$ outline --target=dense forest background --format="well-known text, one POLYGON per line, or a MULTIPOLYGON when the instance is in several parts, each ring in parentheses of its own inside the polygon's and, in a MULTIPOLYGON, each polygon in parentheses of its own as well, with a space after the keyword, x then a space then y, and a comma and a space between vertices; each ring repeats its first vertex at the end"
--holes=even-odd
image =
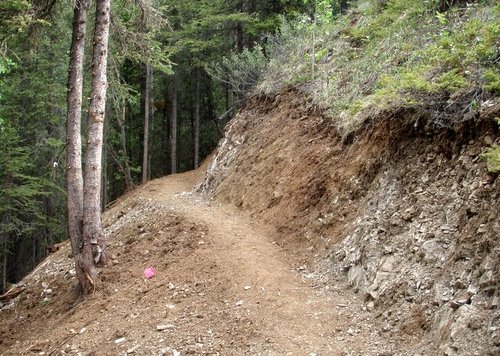
MULTIPOLYGON (((434 125, 450 127, 458 120, 475 118, 482 105, 500 92, 498 65, 499 26, 497 21, 499 8, 493 0, 462 1, 448 0, 411 1, 397 0, 196 0, 184 1, 162 0, 113 0, 112 4, 110 50, 103 162, 102 195, 103 209, 128 190, 147 180, 196 168, 218 143, 226 124, 251 94, 274 95, 288 86, 300 86, 316 106, 325 111, 348 141, 357 129, 377 113, 419 108, 434 125)), ((74 0, 1 0, 0 6, 0 292, 19 280, 43 259, 52 245, 67 238, 66 215, 66 171, 65 134, 67 81, 74 0)), ((86 57, 82 132, 85 132, 92 58, 86 57)), ((500 149, 494 147, 485 154, 493 170, 500 170, 500 149)), ((87 48, 92 47, 91 36, 87 36, 87 48)), ((88 24, 94 23, 90 12, 88 24)))

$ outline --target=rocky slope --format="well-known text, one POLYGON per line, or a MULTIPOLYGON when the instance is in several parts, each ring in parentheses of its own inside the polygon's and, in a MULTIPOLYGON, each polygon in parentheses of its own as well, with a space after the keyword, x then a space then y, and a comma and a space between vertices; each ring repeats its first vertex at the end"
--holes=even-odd
POLYGON ((229 125, 200 189, 211 194, 218 200, 232 203, 276 227, 280 234, 279 242, 286 250, 306 252, 304 265, 329 276, 331 285, 346 279, 365 301, 365 308, 373 311, 382 326, 380 333, 402 344, 401 355, 494 355, 500 352, 499 266, 500 256, 500 181, 497 175, 488 173, 485 163, 479 156, 483 149, 500 140, 497 126, 492 119, 499 114, 499 104, 493 101, 483 106, 480 117, 463 122, 452 129, 441 129, 432 126, 421 113, 408 111, 373 118, 358 132, 348 137, 340 137, 333 126, 309 100, 295 89, 277 96, 254 98, 229 125))

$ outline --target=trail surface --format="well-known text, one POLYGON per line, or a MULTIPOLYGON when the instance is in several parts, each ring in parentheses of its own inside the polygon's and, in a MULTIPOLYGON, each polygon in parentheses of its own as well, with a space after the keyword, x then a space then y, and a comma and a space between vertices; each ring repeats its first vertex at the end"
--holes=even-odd
POLYGON ((109 239, 110 267, 102 271, 103 284, 93 297, 76 307, 71 307, 72 295, 66 290, 75 279, 65 270, 71 269, 72 261, 63 252, 53 256, 27 279, 29 298, 21 299, 14 307, 18 323, 9 325, 14 329, 9 342, 0 345, 4 354, 43 352, 47 354, 160 354, 171 355, 188 354, 255 355, 333 355, 378 354, 381 347, 385 348, 367 322, 371 319, 361 311, 362 304, 344 288, 326 287, 317 275, 308 271, 301 263, 300 256, 289 255, 274 243, 272 229, 257 222, 232 207, 220 205, 193 191, 201 172, 190 172, 153 181, 121 198, 106 214, 104 221, 109 239), (141 276, 146 266, 155 266, 158 275, 148 281, 141 276), (38 312, 29 311, 30 306, 38 305, 38 312))

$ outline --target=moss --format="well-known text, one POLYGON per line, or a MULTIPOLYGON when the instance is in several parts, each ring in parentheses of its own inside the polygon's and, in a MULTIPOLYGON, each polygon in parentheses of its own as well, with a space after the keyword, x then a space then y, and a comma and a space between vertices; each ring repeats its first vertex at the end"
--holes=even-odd
POLYGON ((487 160, 488 170, 493 173, 497 173, 500 172, 500 146, 498 145, 493 145, 493 146, 489 148, 482 154, 481 155, 482 158, 487 160))

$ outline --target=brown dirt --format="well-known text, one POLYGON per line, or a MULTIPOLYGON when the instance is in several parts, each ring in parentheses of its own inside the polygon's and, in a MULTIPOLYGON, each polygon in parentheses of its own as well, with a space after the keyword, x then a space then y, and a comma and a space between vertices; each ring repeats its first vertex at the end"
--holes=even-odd
POLYGON ((305 270, 297 256, 287 254, 275 244, 276 233, 272 228, 259 223, 231 207, 207 201, 205 197, 191 190, 200 179, 201 170, 153 181, 123 197, 105 214, 104 221, 109 239, 110 267, 101 271, 101 284, 93 296, 75 306, 74 286, 76 282, 67 245, 51 256, 25 279, 26 290, 12 305, 1 309, 0 350, 1 355, 28 354, 117 354, 132 353, 145 355, 162 354, 283 355, 342 355, 345 350, 365 355, 370 349, 387 347, 371 330, 368 313, 363 314, 359 301, 345 288, 325 288, 319 277, 305 270), (142 275, 144 268, 154 266, 159 274, 153 279, 145 280, 142 275), (159 325, 165 325, 165 331, 156 330, 159 325), (121 338, 126 338, 122 344, 114 343, 121 338))
POLYGON ((274 97, 254 98, 230 123, 200 190, 211 193, 216 200, 234 204, 252 216, 277 228, 276 242, 288 253, 301 258, 301 263, 309 269, 323 274, 323 280, 334 286, 347 281, 364 301, 362 307, 372 310, 381 335, 398 344, 390 351, 397 355, 495 355, 500 353, 500 312, 499 308, 500 254, 500 214, 500 181, 497 174, 489 174, 479 153, 494 143, 500 144, 498 125, 493 119, 500 113, 500 102, 486 102, 479 117, 461 123, 452 128, 439 127, 426 113, 415 108, 400 112, 384 113, 370 119, 357 133, 344 137, 339 136, 332 120, 328 119, 295 88, 274 97))
MULTIPOLYGON (((433 130, 423 118, 407 119, 420 113, 401 113, 373 119, 360 132, 348 137, 338 137, 334 126, 301 94, 293 90, 273 98, 255 98, 229 125, 227 134, 202 179, 203 169, 150 182, 119 199, 104 216, 109 244, 110 266, 101 272, 102 282, 92 297, 75 306, 73 263, 67 245, 47 259, 25 280, 26 290, 10 304, 0 309, 0 354, 134 354, 283 355, 496 355, 500 349, 499 277, 500 179, 488 173, 479 155, 484 146, 500 142, 498 127, 487 116, 477 123, 464 123, 462 128, 433 130), (151 280, 143 280, 142 273, 147 266, 154 266, 159 274, 151 280), (197 193, 192 187, 199 186, 207 195, 197 193)), ((498 104, 487 115, 498 115, 498 104)))

